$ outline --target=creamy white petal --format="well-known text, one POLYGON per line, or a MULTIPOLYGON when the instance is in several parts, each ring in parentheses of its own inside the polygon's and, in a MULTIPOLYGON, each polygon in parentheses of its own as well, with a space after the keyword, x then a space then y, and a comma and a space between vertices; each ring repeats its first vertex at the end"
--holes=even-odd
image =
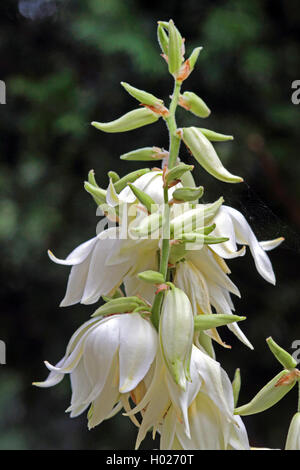
POLYGON ((51 260, 55 262, 56 263, 64 265, 76 265, 82 263, 88 256, 92 250, 97 240, 97 236, 80 245, 76 248, 69 254, 65 260, 55 257, 53 253, 49 250, 48 249, 48 254, 51 260))
POLYGON ((119 365, 120 369, 120 376, 119 391, 124 394, 134 389, 147 373, 155 357, 157 350, 157 333, 150 321, 143 319, 139 313, 134 314, 126 314, 119 317, 120 333, 119 365))
POLYGON ((85 401, 91 392, 92 388, 92 385, 88 376, 86 373, 84 365, 82 358, 76 367, 70 375, 70 377, 72 392, 71 405, 65 412, 71 412, 70 417, 75 417, 81 414, 90 404, 85 402, 85 401))
POLYGON ((94 324, 84 332, 76 343, 73 349, 68 356, 66 356, 64 361, 60 367, 53 366, 47 361, 45 361, 45 364, 48 369, 51 370, 63 373, 71 373, 77 365, 81 358, 84 350, 85 341, 90 334, 97 325, 94 324))
POLYGON ((119 346, 120 340, 120 333, 119 316, 113 316, 98 325, 88 336, 85 342, 83 358, 85 369, 92 385, 92 391, 85 401, 89 402, 93 401, 101 392, 105 384, 111 368, 116 368, 116 364, 112 361, 119 346))
POLYGON ((179 263, 179 264, 176 270, 176 275, 174 281, 175 285, 182 289, 188 296, 191 302, 193 308, 194 316, 198 313, 210 314, 212 313, 210 305, 209 292, 207 284, 204 276, 194 265, 189 259, 188 261, 179 263))
POLYGON ((233 402, 231 403, 228 402, 228 396, 226 400, 226 398, 223 383, 222 373, 220 364, 201 351, 195 348, 194 356, 194 360, 196 364, 197 369, 200 375, 203 380, 203 384, 201 387, 201 391, 209 396, 212 401, 213 401, 220 411, 229 421, 233 421, 233 402))
POLYGON ((231 426, 230 433, 229 441, 227 449, 230 450, 250 450, 249 442, 247 432, 244 424, 240 416, 235 416, 234 419, 235 419, 235 423, 231 426))
POLYGON ((220 422, 219 414, 217 409, 209 397, 200 392, 189 408, 189 418, 191 433, 191 438, 189 438, 184 431, 183 426, 179 423, 177 423, 176 430, 176 434, 180 443, 185 450, 221 450, 223 441, 221 421, 220 422))
POLYGON ((243 215, 238 211, 228 206, 222 207, 227 211, 232 219, 235 231, 236 237, 237 242, 241 244, 245 244, 249 245, 251 253, 253 257, 256 267, 258 271, 264 279, 273 284, 275 284, 275 277, 271 263, 263 248, 259 244, 250 226, 243 215))
POLYGON ((115 288, 119 286, 131 266, 131 261, 112 266, 105 266, 108 254, 119 248, 118 247, 121 240, 115 239, 115 240, 107 238, 105 239, 99 240, 93 252, 91 259, 87 278, 84 291, 82 296, 81 303, 86 304, 90 304, 96 302, 101 295, 107 295, 115 288))
POLYGON ((168 450, 172 449, 175 435, 176 424, 177 418, 173 406, 171 406, 166 415, 163 421, 163 425, 161 426, 160 449, 161 450, 168 450))
MULTIPOLYGON (((41 382, 34 382, 33 385, 34 385, 41 388, 46 388, 54 386, 61 382, 64 377, 65 374, 57 371, 58 370, 51 370, 50 373, 45 381, 41 382)), ((60 368, 64 362, 65 360, 65 355, 55 366, 56 368, 60 368)))
POLYGON ((221 287, 225 288, 239 297, 240 297, 240 293, 238 289, 224 272, 218 264, 209 248, 203 247, 202 249, 196 252, 188 252, 186 257, 192 261, 193 263, 204 275, 208 285, 210 281, 217 283, 221 287))
POLYGON ((258 242, 260 243, 259 244, 264 250, 265 251, 269 251, 274 249, 277 247, 285 240, 284 237, 279 237, 279 238, 271 240, 258 242))
POLYGON ((90 265, 90 256, 88 256, 85 261, 78 265, 72 266, 68 279, 67 287, 65 295, 63 299, 60 304, 60 307, 64 307, 73 305, 81 301, 84 291, 86 283, 90 265))
POLYGON ((184 426, 185 431, 186 435, 190 437, 190 431, 188 415, 188 408, 196 396, 199 390, 202 383, 202 378, 199 376, 197 364, 197 349, 193 346, 191 358, 190 369, 191 381, 187 382, 186 391, 182 390, 174 381, 168 370, 166 372, 165 379, 172 402, 178 415, 182 415, 184 426))
MULTIPOLYGON (((150 184, 154 179, 157 180, 157 176, 162 174, 162 172, 152 171, 143 175, 136 180, 135 180, 133 184, 139 189, 146 192, 152 197, 149 193, 149 188, 150 184)), ((136 197, 128 185, 120 192, 119 197, 120 201, 124 202, 125 203, 132 203, 136 201, 136 197)), ((161 187, 161 192, 163 192, 162 185, 161 187)), ((158 186, 156 182, 155 186, 158 186)))
MULTIPOLYGON (((101 392, 93 402, 90 409, 88 413, 88 428, 91 429, 99 424, 104 420, 109 418, 114 410, 114 407, 119 400, 119 394, 118 387, 114 385, 117 381, 118 367, 112 367, 107 377, 103 388, 101 392)), ((113 360, 114 363, 117 363, 117 354, 113 360)))
MULTIPOLYGON (((218 314, 232 314, 232 306, 233 306, 231 301, 230 296, 226 290, 221 288, 214 283, 210 283, 209 286, 211 304, 212 304, 218 314)), ((254 349, 253 346, 242 331, 239 326, 236 322, 226 325, 238 338, 242 342, 251 349, 254 349)))

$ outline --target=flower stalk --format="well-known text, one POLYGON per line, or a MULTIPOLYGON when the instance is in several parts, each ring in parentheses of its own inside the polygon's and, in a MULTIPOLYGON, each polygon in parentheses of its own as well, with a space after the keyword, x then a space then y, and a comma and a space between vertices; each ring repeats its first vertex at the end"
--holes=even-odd
MULTIPOLYGON (((181 83, 175 80, 174 89, 169 111, 169 116, 165 118, 166 123, 169 133, 169 147, 168 170, 172 169, 175 166, 178 156, 181 140, 176 133, 176 128, 177 130, 175 115, 179 100, 180 95, 181 83)), ((170 239, 169 235, 170 231, 170 208, 168 202, 168 187, 164 187, 164 214, 162 231, 163 235, 159 269, 165 280, 167 282, 169 257, 170 249, 170 239)), ((164 292, 162 291, 157 294, 153 303, 151 316, 151 320, 156 329, 158 330, 159 326, 160 313, 164 292)))

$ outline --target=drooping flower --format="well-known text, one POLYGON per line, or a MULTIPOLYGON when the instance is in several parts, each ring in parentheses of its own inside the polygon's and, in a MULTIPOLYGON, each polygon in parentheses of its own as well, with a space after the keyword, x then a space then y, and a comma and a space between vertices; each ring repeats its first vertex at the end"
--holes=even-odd
POLYGON ((237 250, 236 243, 243 245, 248 245, 255 263, 257 270, 264 279, 272 284, 275 284, 275 277, 270 259, 265 252, 274 249, 284 240, 282 237, 272 240, 259 243, 250 226, 243 215, 235 209, 225 205, 223 205, 219 210, 215 218, 216 227, 214 233, 229 237, 228 241, 214 246, 212 247, 213 251, 221 257, 226 259, 244 255, 245 249, 237 250))
POLYGON ((55 367, 45 362, 47 368, 51 371, 46 381, 34 383, 40 387, 49 387, 55 385, 61 381, 65 374, 70 374, 72 390, 71 404, 67 411, 71 413, 71 417, 78 416, 90 406, 88 414, 88 427, 92 428, 119 411, 124 406, 127 410, 127 403, 130 393, 135 394, 136 388, 139 392, 144 381, 149 375, 151 366, 156 356, 158 340, 156 331, 149 320, 144 319, 138 312, 130 314, 114 315, 101 319, 95 318, 83 324, 73 335, 67 347, 66 354, 55 367))
POLYGON ((160 448, 164 450, 175 449, 242 449, 249 449, 247 434, 242 421, 233 415, 233 395, 231 383, 227 375, 218 362, 193 345, 190 369, 191 379, 184 390, 175 383, 165 364, 160 352, 157 355, 153 378, 144 396, 134 409, 127 413, 131 416, 139 412, 143 415, 136 442, 136 448, 139 447, 148 430, 153 428, 153 436, 157 431, 161 434, 160 448))

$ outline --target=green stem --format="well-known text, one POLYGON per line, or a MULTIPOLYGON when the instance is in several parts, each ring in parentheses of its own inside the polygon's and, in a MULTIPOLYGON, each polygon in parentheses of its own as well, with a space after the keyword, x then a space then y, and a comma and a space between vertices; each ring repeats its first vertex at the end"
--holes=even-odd
POLYGON ((300 380, 298 380, 298 407, 297 411, 300 412, 300 380))
MULTIPOLYGON (((175 81, 174 89, 172 99, 169 110, 169 116, 165 119, 169 132, 169 137, 170 141, 169 150, 168 168, 171 169, 176 165, 181 140, 176 134, 177 127, 175 117, 176 109, 178 104, 180 93, 181 83, 175 81)), ((164 219, 162 231, 163 235, 160 262, 160 273, 163 274, 165 281, 167 280, 168 268, 168 263, 170 248, 170 208, 168 202, 168 188, 164 188, 164 219)), ((152 308, 151 321, 158 331, 161 306, 164 293, 163 291, 156 295, 152 308)))

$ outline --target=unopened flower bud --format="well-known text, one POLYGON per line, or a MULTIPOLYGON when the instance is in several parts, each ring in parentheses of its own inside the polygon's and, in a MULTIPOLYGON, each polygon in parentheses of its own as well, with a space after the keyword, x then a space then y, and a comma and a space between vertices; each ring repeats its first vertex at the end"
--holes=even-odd
POLYGON ((199 128, 199 129, 209 141, 220 142, 232 140, 235 138, 231 135, 226 135, 207 129, 203 128, 199 128))
POLYGON ((149 168, 143 168, 145 169, 141 169, 131 172, 123 177, 115 183, 115 189, 118 194, 129 184, 127 183, 132 183, 137 179, 143 175, 151 171, 150 170, 149 168))
POLYGON ((157 36, 159 44, 163 53, 167 58, 168 54, 168 45, 169 41, 168 36, 166 33, 165 29, 161 23, 162 22, 159 22, 157 32, 157 36))
POLYGON ((282 365, 285 369, 294 369, 297 365, 297 361, 286 351, 282 348, 270 337, 266 339, 268 345, 271 351, 275 357, 282 365))
POLYGON ((196 47, 192 52, 189 58, 187 59, 189 63, 190 71, 192 72, 194 68, 199 55, 199 54, 203 48, 204 47, 196 47))
POLYGON ((186 201, 188 202, 197 200, 202 197, 204 190, 205 189, 201 186, 197 188, 185 187, 176 189, 173 193, 173 199, 181 201, 186 201))
POLYGON ((174 380, 184 391, 186 387, 186 381, 191 379, 189 370, 192 347, 194 328, 194 321, 191 303, 185 293, 181 290, 177 288, 173 288, 166 292, 162 308, 159 331, 161 347, 166 364, 174 380))
POLYGON ((112 181, 113 183, 118 182, 116 181, 120 180, 120 177, 116 172, 112 171, 110 171, 108 172, 108 176, 112 181))
POLYGON ((242 321, 246 319, 246 317, 228 314, 202 314, 194 316, 194 330, 197 331, 209 330, 210 329, 215 328, 229 324, 235 322, 242 321))
POLYGON ((182 163, 180 163, 174 167, 170 170, 167 170, 165 176, 165 181, 166 185, 169 185, 173 181, 181 178, 183 174, 187 172, 193 170, 194 166, 193 165, 189 165, 182 163))
POLYGON ((149 93, 134 87, 125 82, 121 82, 121 84, 129 94, 139 101, 140 103, 151 106, 162 105, 164 104, 163 100, 159 99, 153 95, 149 93))
POLYGON ((208 236, 197 231, 198 232, 185 232, 181 234, 180 239, 181 240, 187 243, 188 242, 192 243, 194 242, 206 244, 216 244, 223 243, 229 240, 229 238, 225 237, 216 237, 208 236))
POLYGON ((188 92, 188 91, 181 95, 179 101, 179 105, 183 107, 187 110, 191 112, 195 115, 202 118, 205 118, 209 116, 211 112, 210 110, 202 99, 194 93, 192 92, 188 92))
POLYGON ((235 372, 234 378, 232 382, 233 395, 234 399, 234 406, 236 406, 238 401, 241 385, 241 379, 240 370, 238 367, 235 372))
POLYGON ((290 425, 286 442, 285 449, 286 450, 300 450, 300 412, 297 412, 293 417, 291 422, 290 425))
POLYGON ((175 26, 173 20, 169 20, 169 26, 168 30, 169 34, 168 55, 168 60, 169 72, 176 77, 180 70, 183 59, 182 52, 183 40, 178 30, 175 26))
POLYGON ((129 112, 117 119, 113 121, 107 123, 95 122, 90 123, 96 128, 105 132, 112 133, 130 131, 155 122, 159 119, 159 115, 147 108, 142 107, 129 112))
POLYGON ((160 273, 156 271, 148 270, 149 271, 145 271, 138 274, 138 278, 148 283, 153 284, 163 284, 165 281, 164 276, 160 273))
POLYGON ((217 213, 224 200, 222 196, 218 200, 211 204, 207 205, 199 205, 195 209, 191 209, 184 212, 173 219, 170 224, 170 232, 176 239, 178 234, 191 232, 196 230, 208 224, 211 220, 217 213))
POLYGON ((291 371, 287 370, 283 370, 278 374, 260 390, 257 394, 249 403, 239 407, 235 409, 235 414, 242 415, 242 416, 255 414, 267 410, 278 402, 293 388, 295 384, 297 379, 296 374, 291 374, 291 371))
POLYGON ((136 197, 146 208, 149 214, 150 213, 155 212, 158 210, 158 206, 152 198, 147 194, 146 193, 135 186, 129 182, 129 186, 132 191, 136 197))
POLYGON ((162 160, 162 159, 167 157, 168 156, 168 152, 160 148, 156 147, 143 147, 145 148, 138 149, 127 153, 120 156, 120 159, 124 160, 133 161, 147 161, 162 160))
POLYGON ((92 185, 98 187, 99 187, 96 181, 95 177, 95 173, 93 169, 89 171, 88 176, 88 182, 92 185))
POLYGON ((139 307, 143 306, 147 307, 145 303, 139 298, 135 296, 130 297, 122 297, 110 300, 106 303, 97 309, 92 315, 92 317, 99 316, 105 316, 118 313, 128 313, 139 307))
POLYGON ((87 192, 91 194, 93 198, 97 205, 101 205, 105 203, 106 201, 106 190, 100 188, 95 186, 88 182, 84 182, 84 187, 87 192))
POLYGON ((214 148, 208 139, 204 135, 201 130, 195 127, 188 128, 182 128, 182 137, 185 143, 195 158, 204 169, 213 176, 218 179, 225 182, 232 183, 236 183, 244 181, 243 179, 228 172, 222 164, 214 148))

